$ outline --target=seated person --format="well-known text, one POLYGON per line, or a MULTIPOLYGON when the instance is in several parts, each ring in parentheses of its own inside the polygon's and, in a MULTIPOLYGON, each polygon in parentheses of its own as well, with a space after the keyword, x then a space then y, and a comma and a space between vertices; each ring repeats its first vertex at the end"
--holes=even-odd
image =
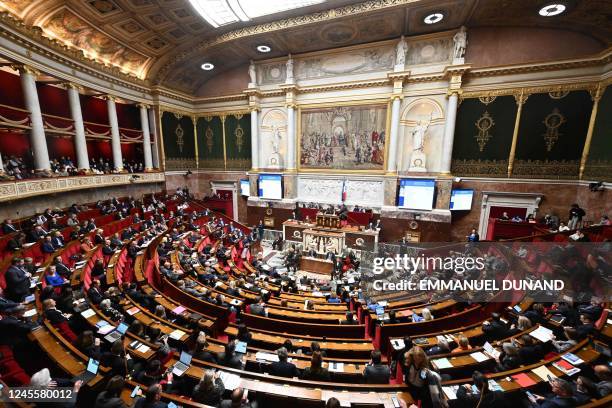
POLYGON ((273 362, 270 366, 269 373, 271 375, 290 378, 295 377, 299 377, 299 372, 295 364, 288 362, 288 352, 285 347, 281 347, 276 352, 279 359, 279 362, 273 362))
POLYGON ((322 356, 320 351, 314 351, 312 354, 311 363, 310 367, 305 368, 302 375, 302 379, 306 380, 317 381, 330 381, 330 375, 327 369, 322 367, 322 356))
POLYGON ((509 408, 510 404, 506 398, 503 391, 490 391, 487 377, 478 371, 475 371, 472 376, 473 382, 478 390, 478 393, 473 393, 472 388, 461 384, 456 392, 457 398, 463 405, 460 406, 486 408, 509 408))
POLYGON ((469 342, 468 338, 462 335, 460 335, 457 340, 458 345, 459 346, 452 350, 452 353, 459 353, 465 351, 471 350, 473 348, 472 347, 469 343, 469 342))
POLYGON ((381 363, 381 352, 378 350, 373 350, 371 354, 371 361, 366 367, 363 373, 364 379, 365 384, 388 384, 390 377, 391 373, 389 367, 386 365, 381 363))

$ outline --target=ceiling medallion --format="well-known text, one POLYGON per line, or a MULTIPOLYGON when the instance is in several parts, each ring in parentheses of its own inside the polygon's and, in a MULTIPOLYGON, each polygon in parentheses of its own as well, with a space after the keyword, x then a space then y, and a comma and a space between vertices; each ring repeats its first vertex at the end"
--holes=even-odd
POLYGON ((487 105, 495 101, 497 97, 498 96, 482 96, 478 98, 480 101, 482 103, 486 105, 487 105))
POLYGON ((547 151, 550 152, 558 140, 560 135, 559 128, 566 122, 565 118, 556 107, 550 114, 546 116, 543 122, 546 127, 546 132, 543 136, 546 143, 547 151))
POLYGON ((542 16, 546 17, 550 17, 558 15, 562 13, 566 10, 566 6, 563 4, 556 3, 558 4, 550 4, 543 7, 539 10, 539 15, 542 16))
POLYGON ((176 143, 179 149, 180 154, 181 153, 183 152, 184 142, 183 135, 184 137, 184 131, 180 123, 179 123, 176 128, 175 130, 175 134, 177 138, 176 143))
POLYGON ((478 144, 480 152, 483 151, 486 145, 493 135, 489 133, 490 129, 496 124, 493 119, 487 111, 485 111, 475 124, 478 130, 478 135, 474 136, 478 144))

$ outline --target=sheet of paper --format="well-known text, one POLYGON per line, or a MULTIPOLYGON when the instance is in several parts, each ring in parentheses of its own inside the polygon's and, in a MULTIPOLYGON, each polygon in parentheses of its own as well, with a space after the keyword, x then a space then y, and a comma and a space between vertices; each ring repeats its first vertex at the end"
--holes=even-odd
POLYGON ((519 374, 513 375, 512 377, 521 387, 525 388, 536 384, 537 383, 526 374, 525 373, 521 373, 519 374))
POLYGON ((532 372, 542 379, 544 381, 548 381, 548 376, 552 377, 553 378, 557 378, 557 376, 552 372, 544 365, 543 365, 531 370, 533 371, 532 372))
POLYGON ((565 360, 574 365, 578 365, 584 363, 584 361, 577 356, 571 353, 567 353, 561 356, 564 360, 565 360))
POLYGON ((496 358, 501 354, 498 350, 494 349, 492 345, 490 343, 486 342, 483 347, 486 353, 490 355, 492 358, 496 358))
POLYGON ((263 352, 257 352, 255 356, 256 360, 260 360, 272 362, 278 362, 279 360, 278 356, 276 354, 263 352))
POLYGON ((483 353, 481 352, 475 352, 470 354, 471 357, 478 362, 486 361, 490 358, 483 353))
POLYGON ((115 327, 109 324, 108 324, 104 326, 100 328, 99 327, 98 333, 102 335, 104 335, 109 333, 115 329, 115 327))
POLYGON ((448 358, 442 358, 433 360, 432 361, 438 369, 441 369, 453 367, 452 363, 450 362, 448 358))
POLYGON ((90 309, 85 310, 80 314, 86 319, 96 314, 94 310, 90 308, 90 309))
POLYGON ((23 315, 24 317, 28 317, 35 316, 37 313, 36 309, 32 309, 25 311, 23 315))
POLYGON ((175 330, 169 334, 169 337, 176 340, 180 340, 185 334, 186 333, 178 329, 175 330))
POLYGON ((449 400, 453 400, 457 399, 456 393, 458 390, 458 386, 443 386, 442 388, 444 393, 447 397, 449 400))
POLYGON ((328 371, 333 372, 344 372, 344 363, 332 362, 331 361, 328 365, 328 371))
POLYGON ((549 341, 552 339, 553 335, 553 331, 542 326, 540 326, 536 329, 531 331, 529 334, 533 337, 544 343, 549 341))
POLYGON ((143 344, 136 349, 139 352, 144 354, 150 350, 150 347, 145 344, 143 344))
POLYGON ((405 344, 403 340, 404 339, 394 339, 390 341, 392 345, 395 350, 400 350, 404 348, 405 348, 405 344))
POLYGON ((127 313, 131 316, 139 312, 141 310, 137 307, 135 306, 127 310, 127 313))
POLYGON ((241 380, 239 376, 234 374, 222 371, 219 371, 219 376, 223 383, 226 389, 233 390, 239 387, 240 385, 241 380))

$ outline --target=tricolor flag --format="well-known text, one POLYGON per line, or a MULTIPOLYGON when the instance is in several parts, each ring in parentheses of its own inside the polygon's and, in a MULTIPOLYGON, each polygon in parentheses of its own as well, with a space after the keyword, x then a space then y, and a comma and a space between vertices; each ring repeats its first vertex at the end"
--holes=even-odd
POLYGON ((347 197, 347 191, 346 180, 343 180, 342 194, 341 198, 342 202, 346 201, 347 197))

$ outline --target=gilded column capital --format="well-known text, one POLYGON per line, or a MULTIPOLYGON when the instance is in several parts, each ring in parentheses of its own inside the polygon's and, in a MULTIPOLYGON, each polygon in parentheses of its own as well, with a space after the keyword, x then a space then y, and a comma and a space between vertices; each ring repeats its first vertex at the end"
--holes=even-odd
POLYGON ((404 99, 404 95, 402 94, 392 94, 389 98, 390 102, 392 102, 396 100, 402 101, 404 99))
POLYGON ((523 90, 521 90, 513 95, 518 106, 522 106, 527 100, 530 94, 526 92, 523 90))
POLYGON ((63 84, 63 88, 64 86, 66 90, 72 89, 75 90, 80 93, 84 91, 84 87, 78 84, 76 84, 72 82, 64 82, 63 84))
POLYGON ((114 95, 107 94, 102 96, 102 99, 109 101, 115 102, 117 101, 117 97, 113 96, 114 95))
POLYGON ((10 67, 15 70, 19 72, 21 74, 26 73, 32 75, 35 79, 42 74, 41 73, 41 72, 34 68, 28 65, 24 64, 17 63, 15 64, 11 64, 10 67))
POLYGON ((295 103, 286 103, 285 106, 285 108, 289 109, 289 108, 293 109, 297 109, 298 107, 299 106, 295 103))
POLYGON ((605 89, 600 83, 596 88, 589 90, 590 95, 593 102, 599 102, 599 101, 603 95, 603 90, 605 89))
POLYGON ((453 95, 455 95, 459 97, 461 97, 463 93, 463 90, 461 89, 453 88, 449 88, 447 92, 447 97, 449 97, 453 95))

